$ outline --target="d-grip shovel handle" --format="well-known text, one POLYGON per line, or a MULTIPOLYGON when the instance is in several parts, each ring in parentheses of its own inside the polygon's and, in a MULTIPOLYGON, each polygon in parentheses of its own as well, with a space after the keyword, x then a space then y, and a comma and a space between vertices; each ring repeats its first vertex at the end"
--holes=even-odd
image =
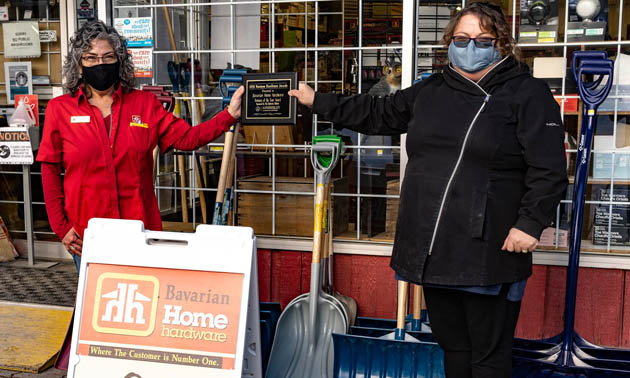
POLYGON ((614 68, 614 64, 611 60, 599 61, 593 61, 587 60, 580 63, 577 74, 577 84, 578 90, 583 101, 588 106, 589 110, 593 110, 603 103, 610 91, 612 86, 612 80, 614 68), (601 75, 597 81, 601 81, 605 77, 609 77, 605 85, 598 89, 594 86, 590 86, 589 83, 582 81, 582 74, 586 74, 601 75))
POLYGON ((227 83, 236 83, 241 84, 243 79, 242 77, 247 74, 247 69, 225 69, 222 75, 219 79, 219 89, 222 97, 228 97, 227 89, 228 89, 227 83))
POLYGON ((405 322, 407 307, 407 302, 409 286, 408 282, 400 280, 398 283, 398 290, 397 313, 397 320, 395 334, 395 340, 405 340, 405 322))
MULTIPOLYGON (((581 61, 583 60, 598 61, 596 60, 602 61, 607 59, 607 51, 577 51, 573 53, 572 61, 573 73, 574 79, 576 83, 578 82, 577 73, 577 67, 579 67, 581 61)), ((601 77, 600 79, 590 84, 586 84, 590 87, 593 86, 597 87, 601 81, 601 77)))

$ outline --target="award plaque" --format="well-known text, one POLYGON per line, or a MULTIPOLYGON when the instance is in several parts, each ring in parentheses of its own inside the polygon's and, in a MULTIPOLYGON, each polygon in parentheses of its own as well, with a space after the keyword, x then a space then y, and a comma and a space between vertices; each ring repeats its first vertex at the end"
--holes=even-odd
POLYGON ((297 99, 288 95, 288 91, 292 89, 297 89, 297 73, 269 73, 267 74, 248 74, 243 76, 243 84, 245 88, 242 105, 241 124, 246 125, 267 125, 296 124, 297 99))

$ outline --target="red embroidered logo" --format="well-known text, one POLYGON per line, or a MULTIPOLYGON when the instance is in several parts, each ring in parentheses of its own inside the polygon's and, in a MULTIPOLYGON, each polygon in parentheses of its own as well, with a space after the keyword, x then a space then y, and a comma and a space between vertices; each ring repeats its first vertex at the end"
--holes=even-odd
POLYGON ((140 116, 138 115, 132 115, 132 117, 131 122, 134 123, 138 124, 142 124, 142 121, 140 116))

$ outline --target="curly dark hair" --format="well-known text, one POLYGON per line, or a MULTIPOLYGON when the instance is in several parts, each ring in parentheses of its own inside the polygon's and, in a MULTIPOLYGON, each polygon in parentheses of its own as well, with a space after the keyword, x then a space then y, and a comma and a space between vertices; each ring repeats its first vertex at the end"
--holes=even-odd
POLYGON ((468 5, 456 14, 450 21, 444 30, 444 33, 441 42, 447 46, 451 43, 455 29, 462 17, 466 15, 474 15, 479 18, 481 29, 495 35, 497 39, 496 46, 502 56, 512 56, 518 60, 519 58, 519 52, 516 45, 516 41, 512 38, 510 29, 505 17, 500 7, 497 5, 485 2, 476 2, 468 5))
POLYGON ((93 40, 105 40, 111 45, 117 56, 120 67, 118 83, 126 90, 135 86, 134 67, 127 46, 126 40, 111 26, 106 25, 101 21, 91 21, 84 24, 75 34, 70 40, 70 47, 69 52, 64 61, 62 74, 63 78, 63 88, 74 96, 83 83, 80 71, 82 54, 90 50, 93 40))

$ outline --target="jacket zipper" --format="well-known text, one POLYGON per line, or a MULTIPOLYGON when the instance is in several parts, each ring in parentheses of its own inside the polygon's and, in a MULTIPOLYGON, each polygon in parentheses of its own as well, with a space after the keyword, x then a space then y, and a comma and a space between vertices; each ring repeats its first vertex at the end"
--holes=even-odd
MULTIPOLYGON (((446 199, 451 185, 455 175, 462 160, 468 138, 473 127, 482 111, 483 111, 491 96, 483 88, 473 81, 453 69, 454 72, 456 72, 479 88, 486 96, 483 103, 472 120, 466 133, 458 158, 443 194, 437 218, 432 237, 428 255, 431 255, 441 218, 446 199)), ((491 70, 490 70, 478 81, 481 81, 491 70)), ((499 65, 498 63, 495 67, 499 65)))

